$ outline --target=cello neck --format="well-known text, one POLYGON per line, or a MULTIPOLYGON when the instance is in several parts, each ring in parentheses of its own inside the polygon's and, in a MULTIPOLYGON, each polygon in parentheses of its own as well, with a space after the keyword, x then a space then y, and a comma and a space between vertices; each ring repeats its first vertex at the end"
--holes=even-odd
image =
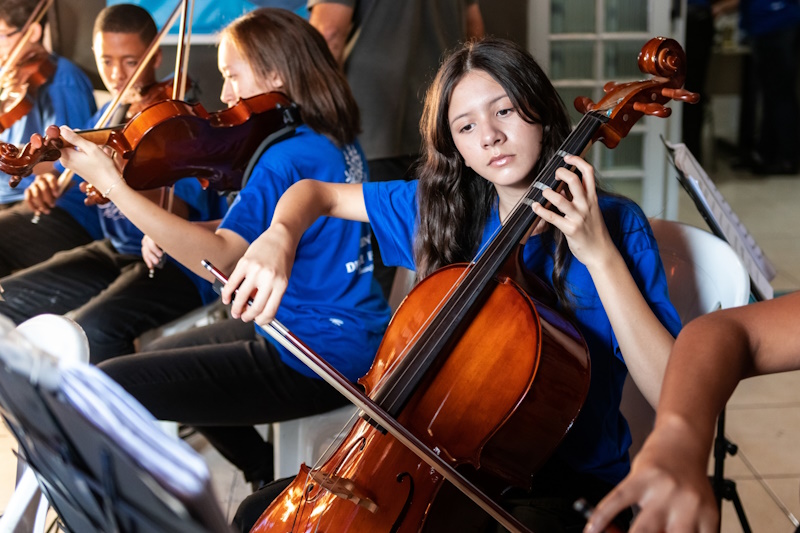
POLYGON ((578 125, 568 136, 557 151, 544 166, 483 253, 474 263, 457 288, 452 293, 411 348, 408 355, 399 362, 400 367, 376 391, 374 398, 390 415, 397 416, 436 360, 438 354, 457 337, 459 328, 481 303, 494 277, 513 254, 538 217, 530 207, 533 202, 538 202, 545 206, 549 205, 541 193, 547 188, 559 191, 565 184, 554 177, 558 168, 569 166, 562 160, 565 155, 582 153, 591 143, 596 133, 606 120, 602 115, 590 112, 584 115, 578 125))

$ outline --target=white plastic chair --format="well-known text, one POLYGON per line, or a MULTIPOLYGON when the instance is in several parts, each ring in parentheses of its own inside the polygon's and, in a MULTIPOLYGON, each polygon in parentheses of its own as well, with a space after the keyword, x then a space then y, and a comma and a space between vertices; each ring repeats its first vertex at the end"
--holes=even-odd
MULTIPOLYGON (((300 464, 304 462, 308 465, 314 465, 331 445, 334 450, 344 438, 355 421, 356 408, 350 404, 329 412, 272 424, 272 439, 274 447, 274 467, 276 479, 297 474, 300 464)), ((394 312, 414 285, 416 274, 402 267, 398 267, 395 275, 388 302, 394 312)))
MULTIPOLYGON (((705 230, 682 223, 658 219, 650 219, 651 224, 665 271, 670 298, 684 324, 701 315, 720 309, 735 307, 748 304, 750 296, 750 281, 746 268, 734 250, 723 240, 705 230)), ((654 411, 638 389, 629 375, 624 386, 621 408, 630 426, 633 439, 631 456, 638 451, 652 427, 655 415, 654 411)))
MULTIPOLYGON (((83 331, 73 320, 63 316, 51 314, 44 314, 33 317, 17 326, 16 330, 32 344, 47 353, 54 354, 65 360, 88 363, 89 359, 89 343, 83 331)), ((36 533, 44 532, 46 515, 49 507, 47 500, 41 493, 35 475, 31 469, 24 465, 19 465, 18 470, 22 469, 17 485, 0 520, 0 533, 12 532, 32 518, 33 524, 31 531, 36 533), (34 517, 28 515, 32 502, 38 498, 39 503, 34 517)))

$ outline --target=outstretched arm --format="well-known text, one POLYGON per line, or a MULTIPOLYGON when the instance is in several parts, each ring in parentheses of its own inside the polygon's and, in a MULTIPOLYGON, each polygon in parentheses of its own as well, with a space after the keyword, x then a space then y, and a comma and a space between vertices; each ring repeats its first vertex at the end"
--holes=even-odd
MULTIPOLYGON (((222 269, 231 269, 247 247, 247 240, 230 230, 220 230, 215 233, 211 226, 189 221, 176 214, 177 209, 168 212, 146 197, 154 191, 141 193, 127 186, 113 160, 98 146, 84 139, 68 128, 61 126, 61 136, 77 149, 63 149, 61 163, 78 174, 115 204, 124 215, 145 234, 150 236, 167 253, 197 274, 210 281, 214 280, 213 276, 201 266, 201 260, 207 259, 222 269)), ((184 203, 176 201, 176 206, 184 203)))
POLYGON ((609 235, 598 203, 593 166, 577 156, 566 156, 564 161, 577 167, 583 177, 582 182, 575 173, 564 168, 557 170, 556 177, 566 183, 572 196, 572 201, 551 190, 544 192, 544 197, 562 212, 563 216, 534 203, 534 211, 543 219, 559 228, 567 238, 571 250, 576 259, 586 266, 591 276, 620 347, 630 374, 651 405, 657 405, 664 370, 674 339, 652 310, 639 289, 622 256, 609 235))
POLYGON ((668 364, 654 430, 635 459, 629 476, 598 505, 585 531, 600 532, 619 511, 635 503, 642 508, 630 533, 653 531, 709 533, 716 530, 718 519, 716 504, 706 474, 707 463, 713 438, 716 418, 740 380, 749 376, 800 369, 800 331, 796 326, 796 318, 800 310, 800 292, 772 300, 704 315, 689 323, 678 336, 668 364))
POLYGON ((316 28, 325 39, 334 58, 340 65, 344 63, 345 48, 351 27, 353 15, 353 8, 345 5, 331 2, 325 2, 314 5, 311 9, 309 19, 309 23, 316 28))
POLYGON ((234 269, 222 293, 222 302, 231 304, 231 316, 247 321, 254 320, 259 324, 267 324, 273 319, 288 282, 294 260, 295 252, 303 234, 319 217, 324 216, 367 222, 368 218, 361 184, 336 184, 311 180, 302 180, 291 186, 281 197, 276 206, 270 227, 252 243, 234 269), (255 293, 252 305, 247 306, 247 299, 255 293), (233 290, 239 290, 234 299, 233 290))

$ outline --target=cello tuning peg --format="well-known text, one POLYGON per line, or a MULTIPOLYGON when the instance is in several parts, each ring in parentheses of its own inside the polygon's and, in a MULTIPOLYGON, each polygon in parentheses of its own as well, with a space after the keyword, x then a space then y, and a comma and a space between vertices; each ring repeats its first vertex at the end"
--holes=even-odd
POLYGON ((590 98, 583 96, 578 96, 574 101, 574 106, 581 114, 585 114, 592 110, 596 105, 590 98))
POLYGON ((662 96, 675 100, 679 100, 684 102, 693 104, 698 102, 700 98, 698 93, 691 92, 685 89, 681 88, 673 89, 669 88, 662 89, 662 96))
POLYGON ((608 81, 610 82, 605 83, 603 87, 603 90, 605 93, 609 93, 621 85, 617 83, 612 81, 608 81))
POLYGON ((646 115, 655 116, 662 118, 665 118, 671 115, 671 109, 657 103, 645 103, 637 102, 633 104, 633 109, 646 115))

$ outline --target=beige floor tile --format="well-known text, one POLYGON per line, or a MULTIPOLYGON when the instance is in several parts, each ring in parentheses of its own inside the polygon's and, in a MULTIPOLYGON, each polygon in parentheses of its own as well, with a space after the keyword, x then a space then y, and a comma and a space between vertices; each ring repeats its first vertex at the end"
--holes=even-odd
POLYGON ((223 457, 201 435, 195 434, 186 440, 194 449, 204 457, 211 473, 212 486, 223 513, 229 520, 233 517, 239 504, 250 492, 250 486, 245 481, 240 472, 223 457))
POLYGON ((797 442, 800 442, 800 407, 767 407, 759 408, 728 410, 726 417, 726 432, 731 440, 738 445, 740 450, 754 467, 757 472, 765 476, 776 475, 800 475, 800 456, 797 452, 797 442))
POLYGON ((785 514, 793 516, 796 520, 800 519, 800 477, 777 477, 773 478, 766 478, 762 480, 768 487, 783 508, 785 514))
POLYGON ((760 406, 772 406, 779 407, 800 406, 800 371, 749 378, 740 382, 727 405, 729 411, 747 407, 760 406))

